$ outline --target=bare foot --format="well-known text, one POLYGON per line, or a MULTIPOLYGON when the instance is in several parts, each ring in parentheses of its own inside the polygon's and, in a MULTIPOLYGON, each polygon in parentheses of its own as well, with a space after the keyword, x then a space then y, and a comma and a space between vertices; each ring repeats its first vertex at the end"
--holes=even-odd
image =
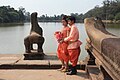
POLYGON ((61 71, 66 68, 63 66, 59 69, 57 70, 59 71, 61 71))

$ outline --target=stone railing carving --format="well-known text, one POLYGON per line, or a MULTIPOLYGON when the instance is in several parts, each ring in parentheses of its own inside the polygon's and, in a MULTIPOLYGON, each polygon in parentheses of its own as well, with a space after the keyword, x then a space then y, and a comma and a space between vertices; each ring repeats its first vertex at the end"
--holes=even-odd
MULTIPOLYGON (((97 62, 99 66, 103 68, 104 68, 104 69, 109 75, 113 80, 119 80, 120 78, 120 38, 108 32, 105 28, 105 26, 100 18, 86 18, 84 21, 86 30, 88 37, 86 46, 86 50, 90 53, 90 57, 91 55, 94 56, 94 59, 97 65, 97 62)), ((104 76, 105 78, 105 75, 104 76)))

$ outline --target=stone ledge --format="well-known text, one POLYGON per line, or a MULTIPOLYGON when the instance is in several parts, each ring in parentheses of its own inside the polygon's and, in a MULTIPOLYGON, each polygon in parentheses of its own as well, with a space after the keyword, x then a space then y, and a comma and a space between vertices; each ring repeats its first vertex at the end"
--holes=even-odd
MULTIPOLYGON (((61 64, 59 60, 21 60, 19 61, 14 64, 4 64, 0 65, 0 69, 59 69, 61 66, 61 64)), ((78 61, 77 68, 78 69, 82 69, 83 71, 83 66, 85 69, 85 66, 79 64, 79 63, 78 61), (82 67, 81 68, 81 66, 82 66, 82 67)), ((71 67, 71 63, 69 66, 71 67)))
POLYGON ((87 65, 86 69, 89 77, 91 80, 102 80, 98 78, 100 77, 98 76, 100 72, 97 66, 95 65, 87 65))
POLYGON ((39 54, 41 53, 25 53, 24 56, 24 60, 43 60, 44 58, 44 53, 39 54))
MULTIPOLYGON (((61 67, 61 63, 58 59, 56 55, 57 54, 49 54, 44 56, 44 60, 24 60, 24 58, 25 57, 21 56, 17 58, 13 57, 14 58, 11 57, 0 61, 1 62, 0 69, 57 69, 61 67), (13 61, 12 62, 12 63, 9 62, 13 61)), ((80 69, 84 70, 85 66, 85 64, 78 62, 77 68, 80 69)), ((0 57, 3 59, 1 54, 0 57)))

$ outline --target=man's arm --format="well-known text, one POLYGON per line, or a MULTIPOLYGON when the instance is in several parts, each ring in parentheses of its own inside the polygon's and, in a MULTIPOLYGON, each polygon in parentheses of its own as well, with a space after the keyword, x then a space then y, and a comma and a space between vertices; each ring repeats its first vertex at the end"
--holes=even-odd
POLYGON ((70 35, 68 37, 64 38, 65 43, 66 42, 69 41, 74 38, 75 32, 75 27, 72 27, 70 33, 70 35))

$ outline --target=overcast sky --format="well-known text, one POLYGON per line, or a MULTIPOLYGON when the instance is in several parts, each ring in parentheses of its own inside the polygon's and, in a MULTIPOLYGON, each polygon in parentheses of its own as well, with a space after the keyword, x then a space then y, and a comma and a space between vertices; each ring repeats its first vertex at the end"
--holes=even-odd
POLYGON ((10 5, 10 6, 15 8, 16 9, 17 9, 21 6, 23 6, 26 10, 27 11, 31 13, 34 12, 38 12, 39 15, 46 14, 50 15, 48 16, 53 16, 54 14, 59 15, 57 14, 62 14, 63 12, 63 14, 78 13, 85 13, 89 10, 93 8, 97 5, 101 6, 103 1, 105 0, 0 0, 0 6, 4 6, 2 5, 6 6, 10 5))

